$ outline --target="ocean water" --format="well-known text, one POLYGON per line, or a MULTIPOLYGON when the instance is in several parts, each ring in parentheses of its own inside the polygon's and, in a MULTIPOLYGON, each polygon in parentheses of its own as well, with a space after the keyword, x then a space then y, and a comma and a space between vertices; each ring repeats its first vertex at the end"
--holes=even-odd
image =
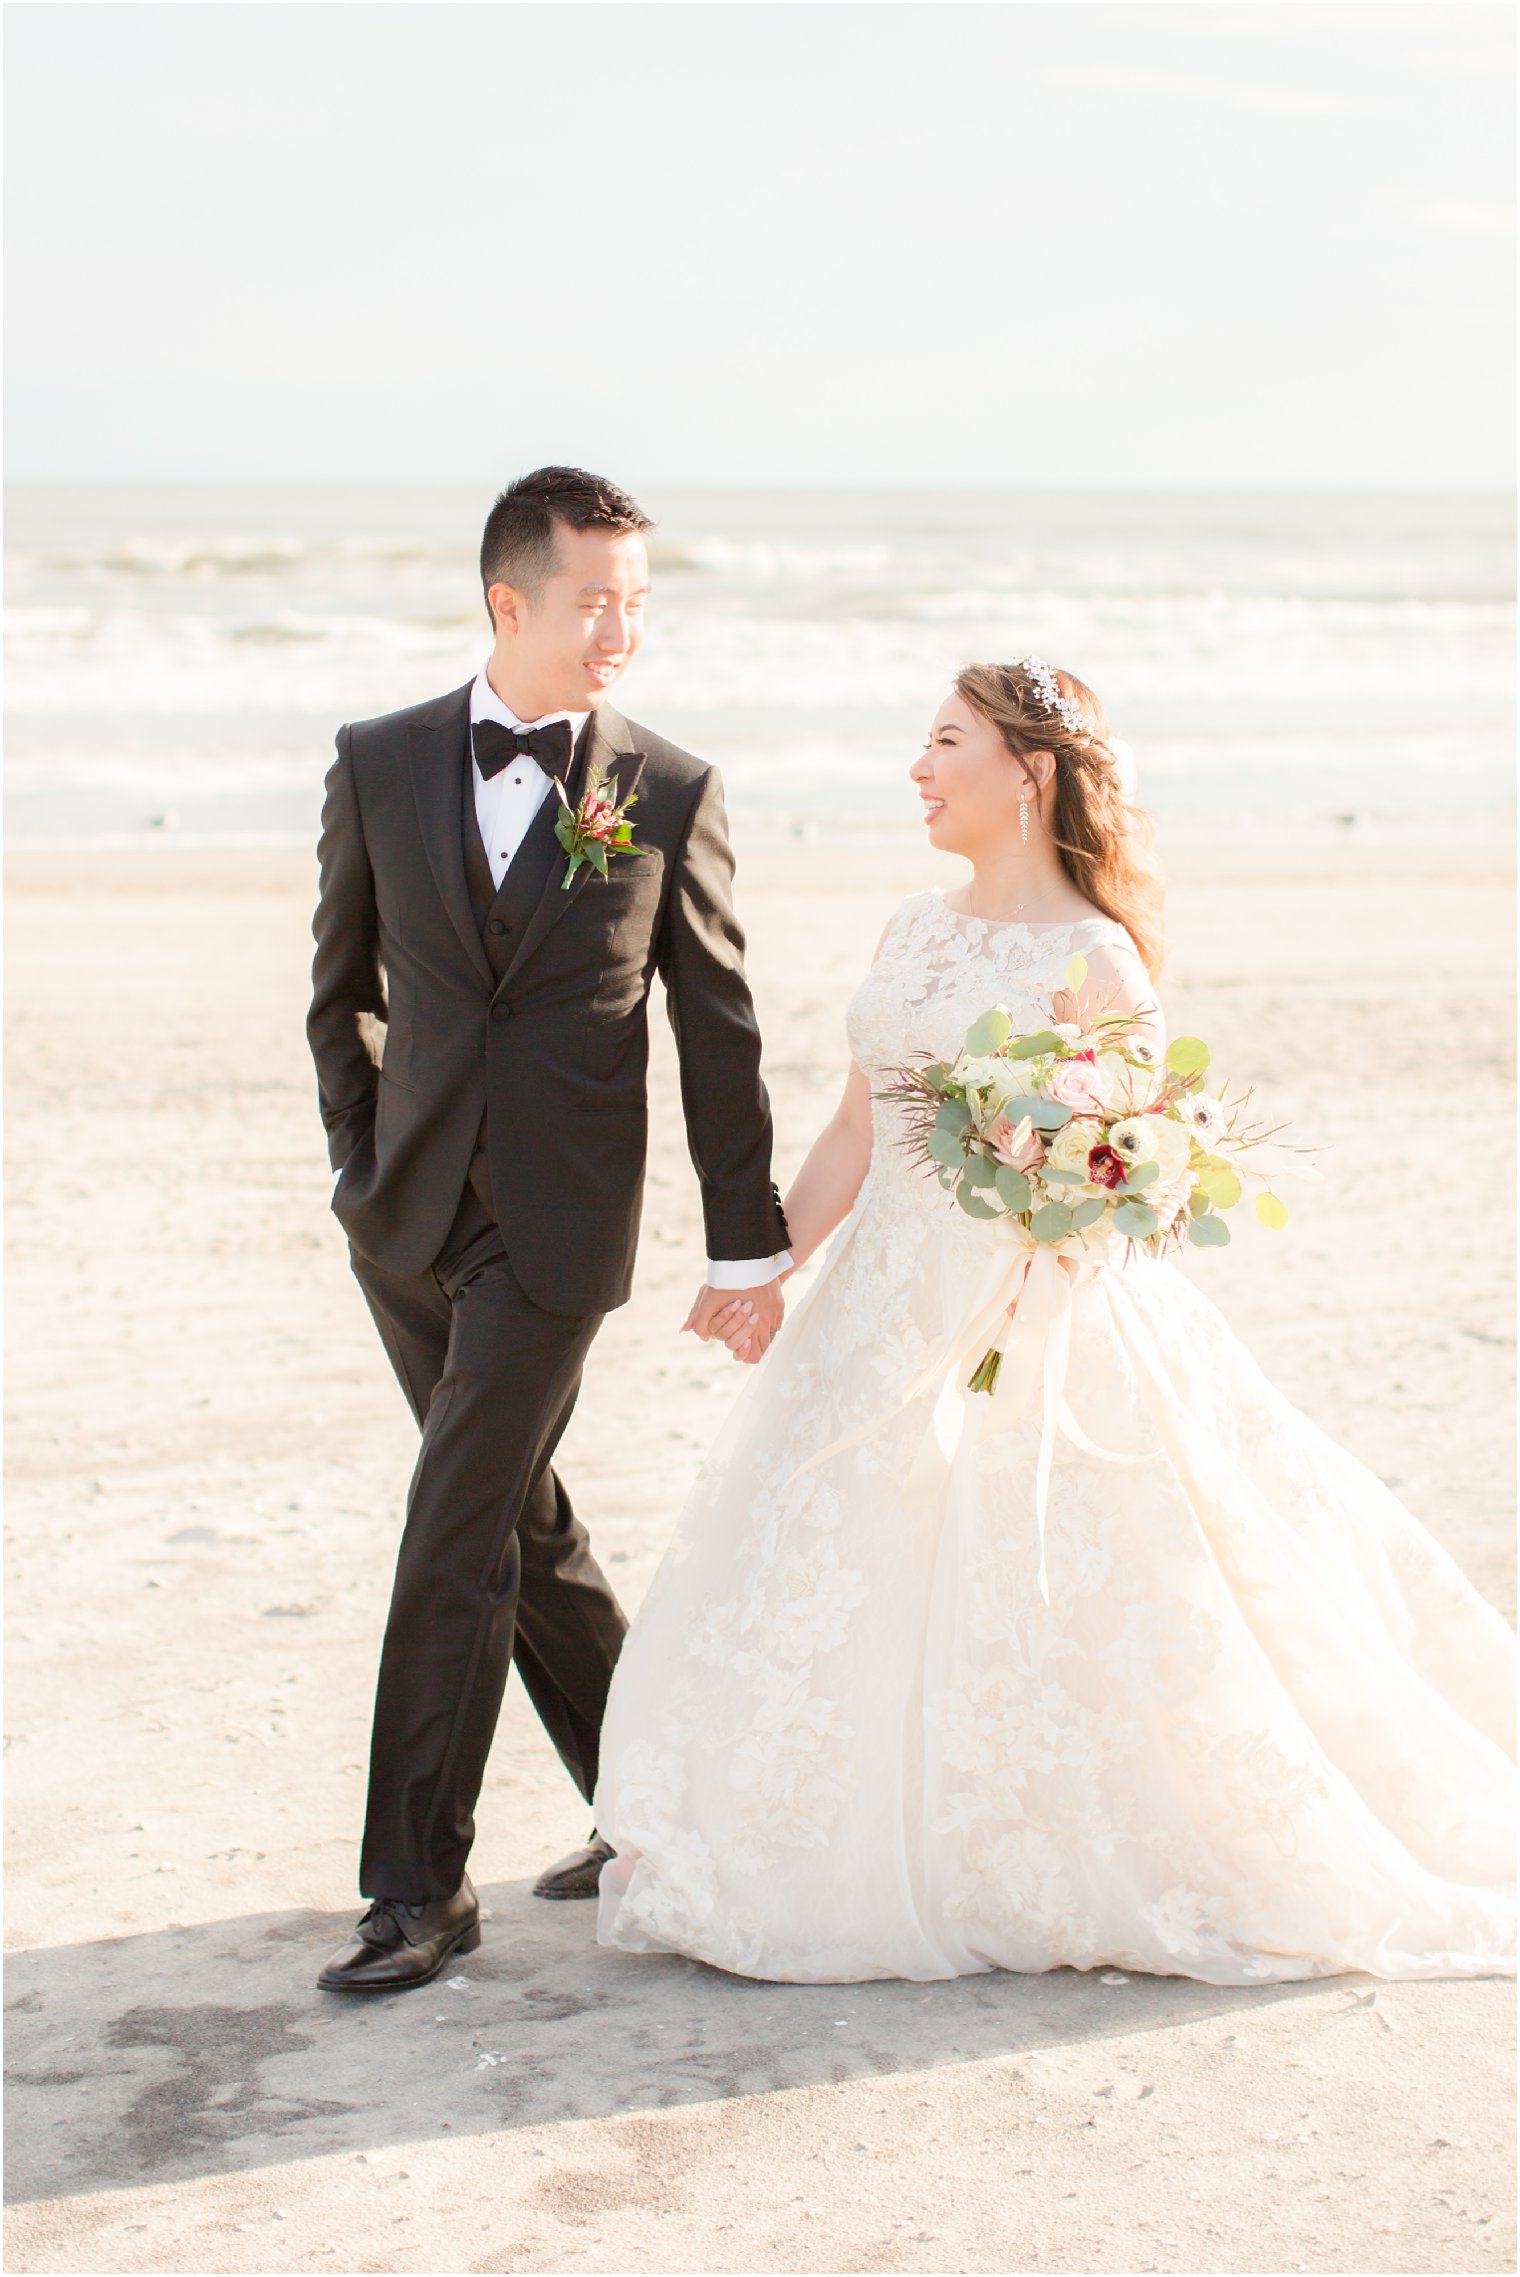
MULTIPOLYGON (((962 662, 1037 653, 1077 672, 1096 689, 1137 757, 1144 800, 1173 835, 1389 833, 1463 838, 1508 829, 1513 797, 1513 526, 1509 501, 1490 495, 669 490, 642 494, 655 517, 654 588, 645 647, 613 698, 621 708, 723 766, 731 804, 751 830, 846 814, 861 828, 917 819, 907 772, 951 675, 962 662)), ((7 504, 7 826, 13 840, 311 838, 335 726, 444 692, 474 674, 489 638, 475 567, 485 492, 432 488, 16 486, 7 504)))

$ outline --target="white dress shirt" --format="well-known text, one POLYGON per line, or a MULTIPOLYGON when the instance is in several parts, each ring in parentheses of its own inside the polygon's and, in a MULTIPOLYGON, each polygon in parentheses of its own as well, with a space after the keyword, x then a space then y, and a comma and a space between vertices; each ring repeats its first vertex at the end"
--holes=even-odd
MULTIPOLYGON (((551 779, 535 761, 525 756, 488 779, 473 765, 475 810, 494 885, 498 889, 543 799, 553 794, 551 779)), ((562 719, 569 722, 573 739, 578 737, 589 716, 587 712, 555 711, 529 722, 521 719, 506 705, 491 684, 483 664, 471 691, 469 714, 472 727, 479 720, 493 720, 514 731, 540 727, 562 719)), ((725 1291, 768 1284, 792 1263, 789 1251, 755 1260, 708 1260, 708 1286, 725 1291)))
MULTIPOLYGON (((551 779, 531 757, 524 755, 487 779, 476 764, 473 771, 476 816, 495 887, 499 890, 509 866, 544 798, 553 795, 551 779)), ((483 666, 472 688, 470 700, 470 726, 487 719, 514 730, 543 726, 562 719, 569 722, 573 744, 590 713, 559 711, 528 723, 519 719, 495 692, 483 666)))

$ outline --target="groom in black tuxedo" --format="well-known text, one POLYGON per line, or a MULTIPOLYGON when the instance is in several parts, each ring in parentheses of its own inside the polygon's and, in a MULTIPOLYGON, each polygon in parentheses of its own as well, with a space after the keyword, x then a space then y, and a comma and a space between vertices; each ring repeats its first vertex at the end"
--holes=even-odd
MULTIPOLYGON (((622 490, 576 469, 545 468, 505 490, 486 521, 480 568, 495 644, 475 683, 393 715, 342 727, 325 791, 309 1034, 336 1183, 332 1201, 382 1340, 422 1431, 379 1671, 360 1885, 370 1907, 318 1980, 329 1989, 386 1990, 424 1982, 479 1941, 478 1905, 465 1869, 488 1751, 512 1662, 582 1796, 594 1793, 600 1723, 625 1621, 552 1464, 600 1320, 630 1295, 647 1143, 648 990, 658 971, 678 1044, 685 1123, 702 1195, 710 1268, 687 1324, 754 1361, 780 1325, 787 1230, 770 1173, 771 1123, 731 891, 732 865, 718 775, 606 702, 641 640, 649 520, 622 490), (557 777, 573 811, 596 785, 629 810, 634 846, 569 868, 557 777)), ((536 1885, 544 1896, 591 1895, 608 1850, 594 1839, 536 1885)))

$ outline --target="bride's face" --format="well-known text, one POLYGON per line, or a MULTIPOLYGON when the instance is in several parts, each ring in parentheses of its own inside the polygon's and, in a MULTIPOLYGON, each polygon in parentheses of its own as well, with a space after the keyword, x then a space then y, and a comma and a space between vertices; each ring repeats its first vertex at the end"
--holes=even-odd
POLYGON ((935 716, 925 748, 909 771, 922 800, 928 835, 935 848, 974 859, 1019 836, 1019 800, 1021 793, 1034 800, 1036 787, 1021 762, 1012 756, 996 728, 956 694, 945 699, 935 716))

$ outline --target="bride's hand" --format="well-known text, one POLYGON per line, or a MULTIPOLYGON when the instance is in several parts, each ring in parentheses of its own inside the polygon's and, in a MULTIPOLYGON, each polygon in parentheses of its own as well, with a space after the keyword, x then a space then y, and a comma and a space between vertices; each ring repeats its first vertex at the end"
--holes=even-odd
POLYGON ((698 1335, 704 1341, 723 1341, 735 1359, 752 1365, 761 1358, 780 1327, 785 1310, 778 1277, 757 1287, 730 1292, 703 1287, 682 1328, 698 1335))

